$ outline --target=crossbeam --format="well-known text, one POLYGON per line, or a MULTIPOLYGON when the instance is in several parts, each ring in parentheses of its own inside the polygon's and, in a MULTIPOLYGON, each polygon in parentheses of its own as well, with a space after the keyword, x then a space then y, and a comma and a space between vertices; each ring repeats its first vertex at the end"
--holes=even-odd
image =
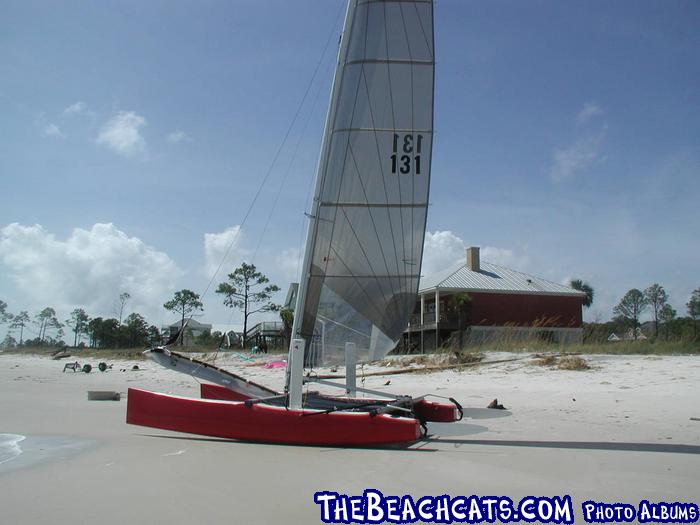
MULTIPOLYGON (((391 399, 398 400, 408 397, 409 396, 401 396, 397 395, 370 389, 359 387, 355 387, 356 391, 362 392, 377 396, 391 399)), ((346 384, 334 382, 316 378, 310 377, 304 378, 304 383, 316 383, 337 388, 346 389, 347 385, 346 384)))

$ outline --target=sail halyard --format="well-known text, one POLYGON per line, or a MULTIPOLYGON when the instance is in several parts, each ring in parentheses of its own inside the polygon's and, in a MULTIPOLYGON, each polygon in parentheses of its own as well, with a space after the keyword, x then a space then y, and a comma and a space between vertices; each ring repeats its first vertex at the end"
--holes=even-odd
POLYGON ((307 353, 322 352, 311 361, 342 361, 345 342, 357 344, 360 360, 381 357, 393 348, 404 330, 412 311, 418 286, 427 213, 432 147, 434 72, 432 0, 349 0, 319 162, 292 334, 307 340, 307 353))

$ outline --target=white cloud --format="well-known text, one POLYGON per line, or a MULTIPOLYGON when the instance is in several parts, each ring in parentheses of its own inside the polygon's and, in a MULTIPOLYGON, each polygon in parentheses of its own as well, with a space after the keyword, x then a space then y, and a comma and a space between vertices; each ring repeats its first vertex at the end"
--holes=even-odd
MULTIPOLYGON (((270 283, 280 287, 280 291, 273 295, 272 301, 278 304, 283 302, 288 291, 288 284, 296 279, 298 249, 292 248, 280 251, 260 249, 254 259, 254 249, 247 246, 250 240, 237 224, 219 233, 205 233, 204 238, 204 248, 205 264, 203 270, 210 280, 221 264, 221 268, 212 283, 212 287, 205 300, 207 322, 213 322, 216 329, 242 329, 243 324, 241 311, 237 309, 229 309, 222 304, 222 298, 214 292, 217 284, 226 281, 229 274, 243 262, 255 264, 258 271, 269 278, 270 283)), ((253 324, 264 320, 279 321, 279 313, 275 312, 257 313, 249 322, 253 324)))
POLYGON ((577 121, 579 124, 583 124, 587 122, 596 116, 603 114, 603 110, 599 106, 593 102, 587 102, 579 112, 577 116, 577 121))
POLYGON ((43 126, 42 133, 43 137, 51 137, 60 138, 64 136, 59 127, 52 123, 48 123, 43 126))
POLYGON ((486 246, 481 249, 481 260, 495 264, 508 267, 514 270, 521 271, 525 271, 528 260, 526 256, 517 256, 512 250, 486 246))
POLYGON ((573 144, 566 148, 555 151, 553 161, 549 173, 550 178, 555 182, 559 182, 572 179, 577 173, 586 169, 603 158, 600 153, 604 133, 576 140, 573 144))
POLYGON ((131 294, 130 308, 141 313, 153 322, 160 318, 163 303, 175 288, 175 282, 183 273, 166 254, 119 230, 112 224, 96 224, 89 230, 75 228, 67 239, 60 240, 39 225, 28 226, 12 223, 0 229, 0 260, 19 291, 36 309, 51 305, 65 316, 74 307, 84 307, 90 315, 114 316, 114 302, 120 293, 126 291, 131 294))
POLYGON ((289 282, 298 282, 299 276, 299 272, 301 265, 301 254, 297 248, 292 248, 290 249, 282 250, 275 258, 276 267, 280 276, 283 290, 289 282))
POLYGON ((423 257, 421 272, 425 277, 447 269, 459 262, 465 259, 465 245, 462 239, 458 237, 450 231, 438 231, 432 232, 426 231, 424 244, 423 257))
POLYGON ((66 116, 80 115, 87 116, 94 116, 97 114, 90 110, 84 102, 79 101, 67 107, 63 111, 63 115, 66 116))
POLYGON ((172 144, 176 144, 187 141, 190 141, 191 139, 183 130, 177 130, 172 132, 166 137, 166 141, 172 144))
POLYGON ((221 267, 219 278, 223 280, 225 275, 229 273, 242 262, 249 253, 249 251, 241 248, 242 240, 243 236, 239 224, 228 228, 224 231, 220 233, 205 233, 204 238, 205 272, 207 277, 211 278, 217 270, 221 267))
MULTIPOLYGON (((422 268, 421 273, 426 276, 446 270, 455 265, 466 261, 466 250, 467 244, 459 237, 450 231, 437 231, 433 232, 427 231, 425 237, 422 268)), ((480 260, 508 267, 516 270, 523 271, 528 259, 524 256, 517 256, 512 250, 488 246, 480 248, 480 260)))
POLYGON ((128 112, 122 111, 113 117, 104 124, 97 138, 97 143, 108 147, 118 153, 128 157, 133 157, 141 153, 145 152, 146 146, 145 140, 140 133, 140 128, 146 124, 146 119, 132 111, 128 112))

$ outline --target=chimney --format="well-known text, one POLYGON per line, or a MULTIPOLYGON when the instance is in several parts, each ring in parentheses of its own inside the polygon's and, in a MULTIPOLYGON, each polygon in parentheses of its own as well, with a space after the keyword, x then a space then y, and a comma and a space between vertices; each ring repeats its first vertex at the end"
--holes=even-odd
POLYGON ((471 246, 466 248, 466 256, 467 266, 469 270, 478 272, 480 269, 480 248, 475 246, 471 246))

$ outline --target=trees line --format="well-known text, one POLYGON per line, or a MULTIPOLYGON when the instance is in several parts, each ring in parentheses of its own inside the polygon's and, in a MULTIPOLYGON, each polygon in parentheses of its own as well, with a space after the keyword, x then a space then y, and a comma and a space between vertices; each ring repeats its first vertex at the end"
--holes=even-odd
POLYGON ((116 318, 90 317, 83 308, 75 308, 70 314, 69 318, 62 322, 58 318, 54 308, 48 306, 32 316, 26 310, 14 315, 7 312, 7 304, 0 300, 0 308, 3 312, 0 321, 9 325, 9 332, 2 343, 3 347, 69 346, 64 339, 67 327, 73 334, 73 346, 87 346, 95 348, 132 348, 158 344, 161 339, 160 330, 154 325, 150 325, 141 314, 133 312, 122 321, 116 318), (33 332, 34 337, 25 337, 27 331, 33 332))
MULTIPOLYGON (((47 307, 32 316, 26 310, 14 315, 8 312, 6 303, 0 299, 0 324, 8 324, 10 330, 1 345, 5 347, 24 346, 66 345, 64 339, 66 327, 73 333, 73 346, 85 345, 96 348, 139 347, 162 344, 162 335, 157 326, 148 323, 141 314, 134 312, 121 319, 131 296, 127 291, 119 295, 118 308, 118 318, 90 317, 83 308, 75 308, 65 321, 61 323, 53 307, 47 307), (25 330, 33 329, 35 337, 25 339, 25 330)), ((586 323, 588 331, 602 337, 604 331, 631 330, 634 340, 639 335, 640 318, 647 310, 652 314, 655 338, 659 336, 659 327, 663 326, 666 339, 673 335, 682 336, 692 328, 692 339, 697 339, 700 331, 697 326, 700 319, 700 287, 692 291, 686 306, 688 317, 679 319, 677 312, 669 303, 669 295, 661 285, 654 283, 644 290, 630 289, 613 309, 613 320, 607 323, 586 323)), ((269 283, 269 279, 257 270, 256 265, 244 263, 227 275, 227 281, 220 283, 215 292, 223 297, 223 304, 233 309, 241 309, 244 319, 243 343, 244 347, 249 318, 256 313, 279 311, 284 324, 285 336, 290 336, 292 313, 271 302, 272 295, 280 290, 278 286, 269 283)), ((174 293, 173 298, 163 304, 165 309, 179 315, 181 330, 188 318, 204 310, 200 295, 186 288, 174 293)), ((585 293, 583 305, 590 308, 594 300, 595 292, 591 284, 576 278, 569 283, 571 287, 585 293)), ((200 335, 195 342, 205 345, 211 344, 221 337, 220 333, 200 335)))
MULTIPOLYGON (((9 332, 0 346, 4 347, 65 346, 66 327, 73 333, 73 346, 88 346, 94 348, 133 348, 163 344, 163 335, 157 326, 148 323, 141 314, 134 312, 123 319, 125 309, 131 297, 127 291, 119 295, 117 306, 118 318, 90 317, 83 308, 75 308, 64 322, 60 321, 54 308, 48 306, 32 316, 27 310, 15 314, 9 313, 7 304, 0 299, 0 324, 8 324, 9 332), (25 338, 27 331, 31 331, 35 337, 25 338)), ((223 303, 230 308, 242 310, 244 315, 244 346, 249 318, 256 313, 279 310, 280 306, 271 302, 272 295, 281 289, 276 285, 269 283, 269 279, 257 270, 255 265, 244 263, 227 276, 227 281, 219 284, 216 293, 223 296, 223 303)), ((173 297, 163 305, 165 309, 179 315, 181 330, 188 318, 204 310, 200 295, 186 288, 174 293, 173 297)), ((201 334, 195 342, 206 345, 218 341, 222 334, 216 332, 201 334)))
POLYGON ((698 336, 697 322, 700 317, 700 287, 692 291, 689 299, 686 304, 687 318, 679 318, 678 313, 669 303, 669 295, 661 285, 654 283, 642 291, 636 288, 630 289, 613 309, 614 320, 627 326, 632 330, 633 339, 637 339, 640 333, 640 316, 648 310, 651 314, 654 326, 654 337, 658 339, 659 335, 660 322, 665 328, 665 336, 668 340, 672 328, 677 328, 688 324, 692 325, 692 336, 695 340, 698 336))
MULTIPOLYGON (((662 335, 667 339, 672 337, 679 338, 687 337, 692 330, 692 338, 696 341, 700 332, 697 325, 700 318, 700 287, 692 291, 686 306, 687 317, 679 317, 677 312, 669 303, 669 295, 662 285, 655 283, 642 290, 634 288, 626 292, 619 302, 613 309, 613 319, 607 323, 587 323, 587 328, 592 333, 597 331, 599 337, 603 335, 598 327, 602 327, 609 332, 627 330, 631 331, 632 339, 637 339, 641 334, 640 317, 648 311, 652 317, 654 328, 654 337, 658 339, 660 332, 660 326, 664 328, 662 335)), ((571 287, 585 293, 584 306, 590 308, 594 297, 594 290, 591 285, 581 280, 577 279, 569 282, 571 287)))

